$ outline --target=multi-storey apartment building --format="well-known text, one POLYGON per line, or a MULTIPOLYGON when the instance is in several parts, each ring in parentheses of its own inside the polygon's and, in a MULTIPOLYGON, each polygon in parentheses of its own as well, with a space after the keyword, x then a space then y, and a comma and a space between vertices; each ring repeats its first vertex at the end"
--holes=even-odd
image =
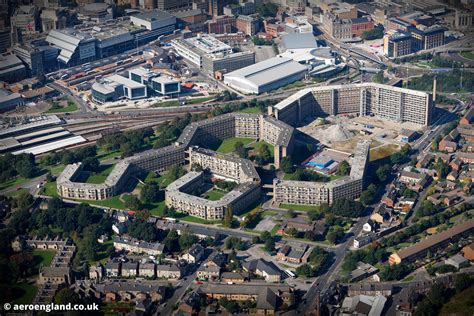
MULTIPOLYGON (((189 147, 207 145, 212 142, 233 137, 249 137, 267 141, 274 146, 274 163, 278 167, 282 158, 290 154, 292 149, 294 128, 273 118, 255 114, 241 113, 231 113, 190 124, 183 132, 175 144, 162 148, 149 150, 123 160, 116 164, 112 171, 103 183, 96 184, 79 182, 79 176, 82 172, 80 163, 68 165, 57 179, 57 190, 60 196, 67 198, 98 200, 107 199, 120 193, 127 182, 131 173, 148 172, 161 172, 174 164, 182 165, 186 163, 186 152, 189 147)), ((225 159, 211 151, 201 149, 190 156, 190 163, 198 162, 217 174, 221 174, 226 177, 234 177, 234 180, 241 182, 251 182, 251 192, 258 194, 259 185, 252 185, 259 178, 248 160, 239 160, 235 161, 230 158, 225 159), (232 175, 230 170, 234 170, 232 175)), ((236 208, 241 208, 247 202, 239 197, 248 193, 248 187, 243 184, 228 194, 230 199, 236 208)), ((218 217, 222 209, 217 211, 214 216, 218 217)), ((203 200, 208 203, 212 201, 203 200)))
POLYGON ((337 180, 325 183, 321 182, 298 181, 294 181, 274 179, 273 186, 273 199, 275 203, 283 203, 294 204, 311 205, 332 204, 335 200, 343 198, 354 199, 359 197, 363 189, 365 172, 367 164, 369 160, 370 142, 362 142, 357 145, 352 164, 350 175, 337 180))
POLYGON ((172 183, 166 188, 165 201, 167 206, 172 207, 181 212, 206 219, 213 220, 223 218, 226 209, 231 208, 233 212, 237 214, 244 210, 257 201, 260 197, 260 179, 252 163, 248 160, 239 158, 229 155, 219 154, 215 152, 196 147, 191 147, 189 153, 190 166, 199 165, 204 169, 208 170, 213 174, 240 183, 237 187, 223 196, 222 198, 216 201, 211 201, 201 197, 190 194, 202 185, 204 178, 204 172, 191 172, 172 183))
POLYGON ((364 116, 373 115, 380 118, 400 122, 409 122, 425 126, 430 125, 434 104, 430 93, 372 83, 363 83, 359 84, 339 85, 304 89, 298 92, 277 104, 269 108, 269 114, 274 116, 278 120, 294 126, 300 124, 306 117, 326 115, 335 115, 345 113, 354 113, 364 116))

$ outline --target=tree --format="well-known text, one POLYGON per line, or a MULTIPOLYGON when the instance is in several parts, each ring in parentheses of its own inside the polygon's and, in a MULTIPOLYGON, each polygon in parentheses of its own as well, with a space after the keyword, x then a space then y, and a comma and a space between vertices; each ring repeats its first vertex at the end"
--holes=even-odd
POLYGON ((373 82, 377 83, 381 83, 381 84, 385 83, 386 80, 384 76, 383 70, 381 70, 372 78, 373 82))
POLYGON ((459 293, 463 291, 471 286, 473 282, 470 276, 464 273, 462 273, 455 276, 454 286, 455 286, 456 293, 459 293))
POLYGON ((153 242, 157 240, 158 238, 158 232, 155 226, 152 224, 146 221, 139 219, 137 219, 130 224, 128 228, 128 232, 131 237, 141 240, 144 240, 148 242, 153 242))
POLYGON ((183 167, 176 164, 173 164, 168 170, 167 175, 170 181, 174 181, 186 174, 186 172, 183 168, 183 167))
POLYGON ((25 191, 21 191, 17 198, 16 197, 17 204, 20 209, 26 210, 30 208, 33 204, 34 203, 34 199, 32 195, 29 192, 25 191))
POLYGON ((156 183, 152 182, 153 183, 146 183, 144 187, 142 189, 140 195, 141 200, 145 202, 146 203, 152 203, 157 202, 159 201, 161 196, 161 192, 158 185, 156 183))
POLYGON ((337 244, 344 236, 344 231, 342 227, 337 226, 333 226, 326 236, 326 238, 329 242, 333 244, 337 244))
POLYGON ((226 227, 232 227, 233 215, 232 208, 229 206, 228 206, 225 211, 223 221, 223 225, 226 227))
POLYGON ((298 230, 297 230, 293 227, 290 228, 285 230, 285 234, 286 234, 293 237, 297 237, 298 235, 298 230))
POLYGON ((349 164, 346 160, 343 160, 338 166, 336 172, 337 175, 341 176, 348 175, 350 172, 351 168, 349 164))
POLYGON ((435 169, 439 178, 445 178, 448 174, 450 170, 450 169, 449 165, 440 158, 439 157, 435 164, 435 169))
POLYGON ((366 206, 370 205, 373 201, 374 200, 377 189, 377 188, 374 184, 370 184, 367 188, 367 189, 362 192, 360 198, 360 202, 365 206, 366 206))
POLYGON ((32 178, 36 173, 36 167, 34 157, 32 154, 21 154, 16 157, 13 161, 15 170, 21 176, 27 178, 32 178))
POLYGON ((225 240, 225 244, 224 245, 226 249, 231 249, 242 250, 244 247, 244 242, 240 239, 242 238, 234 237, 229 237, 225 240))
POLYGON ((239 141, 234 144, 234 150, 239 156, 239 157, 243 158, 247 158, 248 157, 248 153, 247 150, 244 145, 243 142, 239 141))
POLYGON ((196 244, 199 240, 197 236, 192 233, 189 229, 185 229, 181 235, 179 239, 179 243, 181 250, 189 249, 192 245, 196 244))
POLYGON ((260 236, 260 238, 264 243, 267 240, 272 238, 271 233, 268 231, 263 231, 260 236))
POLYGON ((309 264, 304 264, 296 268, 296 274, 301 277, 306 278, 314 277, 315 276, 315 272, 309 264))
POLYGON ((69 304, 67 303, 76 304, 81 303, 80 296, 73 291, 68 288, 64 288, 64 289, 59 290, 54 297, 54 302, 57 304, 69 304))
POLYGON ((333 202, 333 204, 330 209, 332 213, 339 216, 355 218, 361 216, 364 210, 364 208, 362 204, 356 201, 354 201, 349 199, 341 198, 343 199, 338 199, 333 202))
POLYGON ((384 33, 382 29, 380 28, 374 28, 374 29, 363 32, 362 37, 363 40, 370 40, 379 39, 383 37, 384 33))
POLYGON ((280 168, 283 172, 288 173, 293 173, 294 171, 293 163, 291 157, 292 156, 287 156, 283 158, 282 158, 280 162, 280 168))
POLYGON ((270 147, 266 144, 263 144, 258 150, 257 156, 261 158, 262 164, 269 162, 271 159, 271 154, 269 148, 270 147))
POLYGON ((270 238, 265 241, 265 249, 269 252, 273 252, 275 249, 275 243, 273 239, 274 238, 270 238))
POLYGON ((163 243, 168 251, 172 252, 176 252, 180 250, 179 240, 179 236, 176 230, 174 229, 173 229, 169 231, 165 239, 164 239, 163 243))
POLYGON ((268 3, 258 6, 256 10, 259 15, 263 17, 275 17, 278 10, 278 6, 276 4, 272 3, 268 3))
POLYGON ((237 256, 235 249, 233 249, 229 255, 228 261, 229 263, 229 268, 232 272, 233 271, 241 269, 241 263, 237 256))
POLYGON ((99 167, 100 163, 98 159, 95 157, 86 157, 82 162, 82 170, 92 172, 96 172, 99 167))
POLYGON ((386 164, 382 166, 379 166, 376 171, 377 178, 382 182, 385 182, 388 178, 389 174, 390 176, 391 169, 390 165, 386 164))
POLYGON ((124 203, 126 208, 136 211, 136 210, 140 210, 142 207, 140 200, 134 195, 127 195, 124 203))
POLYGON ((398 164, 402 163, 405 158, 405 156, 400 152, 396 152, 390 156, 390 160, 392 164, 398 164))

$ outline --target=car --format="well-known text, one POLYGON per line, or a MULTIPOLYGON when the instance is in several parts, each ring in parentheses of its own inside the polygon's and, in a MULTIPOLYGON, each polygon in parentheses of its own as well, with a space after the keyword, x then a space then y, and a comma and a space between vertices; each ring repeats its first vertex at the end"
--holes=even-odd
POLYGON ((198 281, 197 280, 196 284, 202 285, 203 283, 204 282, 198 281))

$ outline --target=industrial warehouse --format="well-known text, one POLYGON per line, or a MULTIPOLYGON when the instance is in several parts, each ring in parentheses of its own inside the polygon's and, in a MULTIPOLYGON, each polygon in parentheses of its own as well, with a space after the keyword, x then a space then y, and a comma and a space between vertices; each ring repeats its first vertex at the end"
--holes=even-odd
POLYGON ((360 84, 337 85, 322 87, 303 89, 272 107, 269 108, 269 113, 279 120, 294 126, 300 125, 303 121, 309 117, 354 113, 360 116, 374 116, 384 119, 399 122, 409 122, 425 126, 430 125, 434 106, 431 94, 424 92, 406 89, 373 83, 362 83, 360 84))
POLYGON ((308 69, 307 67, 291 59, 282 57, 274 57, 256 64, 242 68, 224 75, 224 83, 246 94, 259 94, 279 88, 298 80, 303 79, 308 69))

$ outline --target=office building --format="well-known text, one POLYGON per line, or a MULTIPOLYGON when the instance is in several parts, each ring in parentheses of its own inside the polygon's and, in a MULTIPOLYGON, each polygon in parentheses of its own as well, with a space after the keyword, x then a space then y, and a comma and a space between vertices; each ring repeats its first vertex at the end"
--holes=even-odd
POLYGON ((57 58, 59 54, 59 49, 55 47, 47 45, 44 41, 34 41, 36 42, 31 42, 21 45, 14 45, 13 50, 14 54, 27 66, 28 70, 28 74, 31 76, 37 76, 41 74, 45 74, 50 72, 54 70, 58 67, 58 63, 57 58))
POLYGON ((269 113, 277 119, 293 126, 297 126, 309 117, 355 113, 361 116, 373 116, 383 119, 399 122, 409 122, 426 126, 430 125, 434 108, 432 97, 430 93, 373 83, 363 83, 359 84, 337 85, 304 89, 273 106, 269 108, 269 113))
POLYGON ((254 36, 259 30, 259 26, 260 22, 255 18, 251 16, 243 15, 239 15, 236 20, 236 28, 239 32, 243 32, 245 34, 249 36, 254 36))
POLYGON ((409 32, 411 35, 411 44, 412 52, 416 52, 420 50, 426 50, 438 47, 445 44, 444 32, 447 30, 444 27, 437 25, 432 26, 427 28, 422 25, 415 27, 410 27, 409 32))
POLYGON ((57 30, 51 30, 46 39, 49 44, 59 49, 60 53, 57 59, 62 64, 69 66, 78 65, 135 49, 156 39, 161 35, 172 33, 175 29, 176 19, 175 17, 165 12, 155 10, 129 17, 122 17, 115 20, 109 20, 98 25, 84 24, 72 28, 57 30))
POLYGON ((60 30, 51 30, 45 40, 54 47, 58 48, 60 52, 57 58, 58 62, 69 66, 78 65, 92 61, 96 59, 95 38, 88 33, 78 31, 74 29, 64 29, 60 30))
POLYGON ((212 74, 219 70, 225 70, 229 72, 251 65, 255 63, 255 53, 249 51, 233 53, 232 47, 218 40, 213 36, 204 34, 196 37, 185 39, 177 39, 172 41, 172 45, 176 50, 178 54, 192 64, 201 68, 205 71, 212 74))
POLYGON ((335 15, 338 19, 350 19, 357 18, 357 6, 353 5, 346 2, 342 2, 335 0, 310 0, 310 4, 315 7, 319 7, 323 14, 331 14, 335 15))
POLYGON ((130 100, 134 100, 148 97, 147 88, 144 84, 138 83, 135 81, 119 75, 115 74, 102 80, 101 82, 95 82, 92 86, 92 99, 97 102, 100 103, 115 101, 123 97, 124 97, 130 100))
POLYGON ((243 68, 224 75, 224 83, 244 93, 251 94, 259 94, 276 89, 304 78, 307 71, 307 67, 296 62, 288 58, 274 57, 258 63, 254 65, 243 68))
POLYGON ((146 86, 148 91, 148 95, 170 95, 170 96, 179 94, 181 90, 180 82, 176 80, 145 68, 140 67, 129 70, 129 79, 144 85, 146 86))
POLYGON ((460 30, 471 30, 474 26, 474 13, 470 10, 455 10, 455 19, 454 23, 455 29, 460 30))
POLYGON ((27 77, 27 70, 25 66, 19 58, 13 54, 6 55, 0 55, 0 81, 4 81, 8 83, 12 83, 20 81, 27 77))
POLYGON ((208 33, 211 34, 219 34, 232 33, 235 31, 236 27, 236 20, 235 16, 219 15, 221 16, 214 16, 212 20, 206 22, 208 27, 208 33))
POLYGON ((106 20, 110 20, 114 18, 113 8, 110 4, 104 3, 93 3, 80 7, 79 12, 77 17, 80 21, 87 22, 102 23, 106 21, 106 20))
POLYGON ((390 31, 384 35, 383 39, 384 45, 383 50, 385 55, 391 58, 395 58, 407 55, 412 53, 413 48, 412 41, 413 41, 410 33, 402 31, 390 31))
POLYGON ((0 89, 0 113, 14 109, 19 106, 23 105, 24 101, 21 95, 17 93, 12 93, 7 90, 3 89, 0 89))
POLYGON ((30 38, 40 31, 39 14, 39 10, 36 6, 32 5, 20 5, 14 10, 12 15, 10 18, 11 25, 12 37, 14 43, 21 43, 26 40, 30 38))

